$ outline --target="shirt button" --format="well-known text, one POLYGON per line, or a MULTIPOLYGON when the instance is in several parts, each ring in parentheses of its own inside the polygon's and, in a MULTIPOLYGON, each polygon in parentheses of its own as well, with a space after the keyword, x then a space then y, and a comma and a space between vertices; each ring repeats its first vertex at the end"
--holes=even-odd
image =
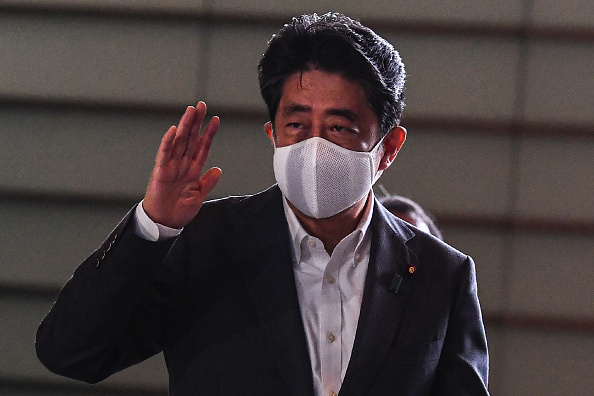
POLYGON ((359 261, 361 260, 362 255, 359 253, 358 252, 355 256, 355 264, 359 261))
POLYGON ((316 241, 310 239, 308 242, 308 245, 311 247, 316 247, 317 243, 316 245, 316 241))
POLYGON ((331 391, 329 395, 332 396, 337 396, 337 393, 333 391, 331 391))
POLYGON ((332 276, 328 276, 327 280, 329 284, 334 284, 335 282, 335 278, 332 276))
POLYGON ((335 341, 336 338, 333 333, 329 333, 327 339, 328 337, 328 339, 331 343, 335 341))

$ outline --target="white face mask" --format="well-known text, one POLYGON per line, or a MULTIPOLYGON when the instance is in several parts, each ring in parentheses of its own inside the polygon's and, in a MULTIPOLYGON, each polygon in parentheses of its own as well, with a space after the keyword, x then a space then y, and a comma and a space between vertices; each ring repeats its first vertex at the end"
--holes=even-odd
POLYGON ((372 186, 381 175, 382 171, 376 172, 379 162, 377 151, 381 144, 382 140, 369 152, 359 152, 346 149, 320 137, 313 137, 285 147, 275 147, 273 161, 274 171, 276 180, 285 197, 298 209, 307 216, 315 218, 326 218, 334 215, 348 208, 368 194, 372 186))

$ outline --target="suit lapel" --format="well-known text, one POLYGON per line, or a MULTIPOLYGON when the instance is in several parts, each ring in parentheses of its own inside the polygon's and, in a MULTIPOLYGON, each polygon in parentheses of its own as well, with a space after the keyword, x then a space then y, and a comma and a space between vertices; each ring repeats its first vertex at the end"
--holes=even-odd
POLYGON ((278 368, 290 394, 296 396, 314 396, 312 372, 296 289, 292 263, 289 233, 282 204, 282 195, 276 186, 262 193, 262 197, 249 198, 249 204, 240 202, 237 206, 239 220, 234 235, 238 248, 234 253, 260 324, 278 364, 278 368))
POLYGON ((414 284, 407 270, 409 264, 417 265, 416 259, 405 245, 406 240, 414 235, 410 230, 402 227, 397 223, 389 223, 383 207, 376 202, 371 224, 372 238, 369 267, 366 278, 361 309, 355 340, 351 357, 339 396, 360 396, 365 394, 381 366, 396 335, 406 305, 407 297, 414 284), (400 276, 402 280, 394 282, 396 276, 400 276))

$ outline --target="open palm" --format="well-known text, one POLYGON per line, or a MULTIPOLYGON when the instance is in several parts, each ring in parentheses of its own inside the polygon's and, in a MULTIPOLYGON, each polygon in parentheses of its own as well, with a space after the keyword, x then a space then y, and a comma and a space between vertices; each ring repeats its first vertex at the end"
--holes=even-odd
POLYGON ((148 216, 155 222, 174 228, 180 228, 188 224, 191 219, 197 214, 208 194, 217 183, 221 175, 221 170, 217 168, 211 168, 202 176, 202 169, 208 157, 210 148, 214 137, 219 127, 219 118, 214 116, 200 135, 201 126, 206 114, 206 106, 205 102, 199 102, 196 107, 189 106, 182 117, 178 126, 172 126, 163 137, 157 154, 155 166, 152 172, 144 199, 143 207, 148 216))

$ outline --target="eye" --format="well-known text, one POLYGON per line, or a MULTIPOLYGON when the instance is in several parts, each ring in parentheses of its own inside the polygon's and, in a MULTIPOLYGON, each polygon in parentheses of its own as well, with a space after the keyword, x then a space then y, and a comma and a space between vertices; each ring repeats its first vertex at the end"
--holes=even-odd
POLYGON ((355 134, 357 133, 355 129, 338 124, 335 125, 331 127, 331 129, 332 132, 337 133, 342 135, 345 134, 355 134))
POLYGON ((295 129, 299 129, 301 126, 301 124, 297 122, 290 122, 292 123, 288 123, 287 126, 289 128, 295 129))

